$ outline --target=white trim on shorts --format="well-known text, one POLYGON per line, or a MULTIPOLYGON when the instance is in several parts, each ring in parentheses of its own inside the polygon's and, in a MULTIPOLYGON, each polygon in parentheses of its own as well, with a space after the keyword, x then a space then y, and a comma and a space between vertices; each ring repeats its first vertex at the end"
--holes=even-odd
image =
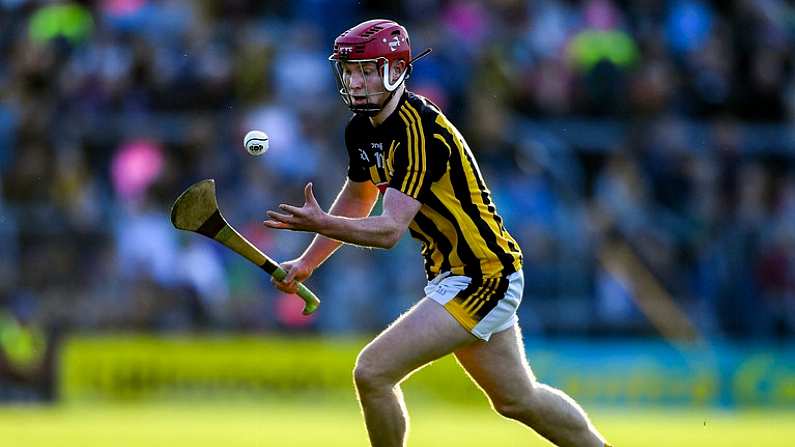
MULTIPOLYGON (((492 334, 500 332, 513 326, 518 320, 516 313, 523 296, 524 282, 523 272, 519 271, 508 276, 509 285, 504 297, 500 298, 496 306, 483 317, 470 331, 474 336, 484 341, 488 341, 492 334)), ((450 272, 444 272, 429 281, 424 290, 427 297, 444 306, 471 283, 472 278, 465 276, 451 276, 450 272)))

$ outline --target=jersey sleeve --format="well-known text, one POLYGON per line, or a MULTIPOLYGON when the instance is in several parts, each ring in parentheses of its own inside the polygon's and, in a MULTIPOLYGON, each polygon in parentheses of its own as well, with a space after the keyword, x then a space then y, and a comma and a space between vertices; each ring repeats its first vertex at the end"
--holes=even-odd
POLYGON ((420 119, 419 114, 401 110, 401 118, 406 125, 405 134, 402 139, 400 147, 394 153, 394 171, 389 186, 398 190, 422 202, 422 198, 427 194, 434 182, 439 180, 446 172, 450 155, 450 148, 444 140, 436 137, 432 126, 420 119))
POLYGON ((354 116, 345 128, 345 143, 349 160, 347 176, 351 181, 358 182, 362 182, 370 180, 369 169, 367 165, 359 153, 354 141, 355 127, 356 125, 354 116))

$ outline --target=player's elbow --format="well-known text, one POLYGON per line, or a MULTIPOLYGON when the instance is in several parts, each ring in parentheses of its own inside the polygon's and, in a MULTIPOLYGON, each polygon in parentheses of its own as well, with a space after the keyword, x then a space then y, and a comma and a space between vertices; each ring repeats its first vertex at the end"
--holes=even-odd
POLYGON ((396 224, 387 227, 380 238, 378 248, 386 249, 390 249, 394 247, 398 242, 403 234, 404 228, 396 224))
POLYGON ((380 239, 378 244, 378 248, 387 249, 387 250, 393 248, 397 244, 399 240, 401 235, 399 231, 390 231, 386 233, 380 239))
POLYGON ((390 249, 394 247, 397 244, 408 227, 413 214, 410 216, 405 213, 391 213, 385 210, 384 214, 379 217, 381 233, 379 248, 390 249))

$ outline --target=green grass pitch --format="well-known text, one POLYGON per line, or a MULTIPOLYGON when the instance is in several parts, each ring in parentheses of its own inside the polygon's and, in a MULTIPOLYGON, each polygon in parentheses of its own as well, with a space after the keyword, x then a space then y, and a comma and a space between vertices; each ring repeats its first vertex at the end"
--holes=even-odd
MULTIPOLYGON (((217 402, 111 405, 101 404, 74 404, 49 407, 33 406, 0 406, 0 445, 19 447, 90 447, 175 446, 206 447, 326 446, 365 447, 369 444, 353 398, 335 403, 280 400, 267 403, 248 404, 217 402)), ((795 436, 795 412, 766 410, 729 412, 712 409, 662 410, 606 408, 591 408, 591 415, 594 421, 616 446, 722 446, 790 446, 795 436)), ((462 406, 425 402, 414 405, 409 401, 411 416, 410 446, 414 447, 537 446, 549 445, 519 424, 498 417, 484 406, 462 406)))

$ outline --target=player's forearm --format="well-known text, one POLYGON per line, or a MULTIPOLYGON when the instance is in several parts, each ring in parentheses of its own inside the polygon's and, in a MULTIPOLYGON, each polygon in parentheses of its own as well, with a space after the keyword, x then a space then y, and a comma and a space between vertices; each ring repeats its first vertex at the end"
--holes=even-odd
MULTIPOLYGON (((369 216, 376 201, 360 200, 347 197, 345 191, 342 191, 329 210, 330 215, 335 216, 353 218, 359 218, 369 216)), ((304 252, 301 257, 309 262, 315 267, 319 266, 324 262, 341 246, 343 242, 318 234, 304 252)))
POLYGON ((320 232, 325 236, 334 240, 357 245, 378 248, 391 248, 398 242, 405 228, 389 216, 385 215, 357 218, 328 215, 320 232))

